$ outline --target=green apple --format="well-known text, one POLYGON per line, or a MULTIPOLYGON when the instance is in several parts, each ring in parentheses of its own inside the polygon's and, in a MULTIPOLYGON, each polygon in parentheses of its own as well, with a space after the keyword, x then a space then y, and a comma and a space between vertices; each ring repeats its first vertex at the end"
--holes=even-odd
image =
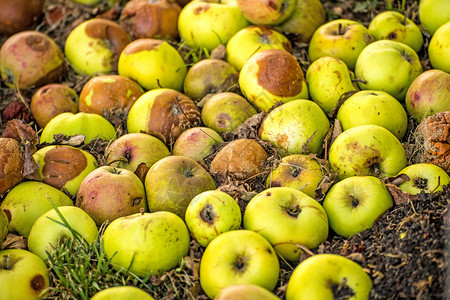
POLYGON ((201 165, 191 158, 182 156, 176 156, 172 155, 161 159, 152 166, 147 173, 144 184, 146 192, 148 207, 150 212, 163 211, 169 211, 184 219, 186 210, 192 199, 197 195, 205 191, 217 189, 214 180, 211 176, 201 165))
POLYGON ((226 44, 231 37, 238 31, 246 26, 250 25, 237 5, 235 0, 223 0, 221 1, 215 0, 209 1, 192 1, 183 7, 178 18, 178 30, 181 40, 189 46, 193 48, 201 48, 210 51, 222 44, 226 44))
POLYGON ((125 46, 131 42, 131 39, 127 32, 117 23, 111 20, 100 18, 95 18, 85 21, 73 29, 66 38, 64 51, 67 59, 74 70, 81 74, 91 75, 108 74, 116 71, 119 57, 125 46))
POLYGON ((411 84, 405 96, 405 103, 408 114, 413 117, 416 122, 419 123, 427 117, 442 111, 450 111, 450 74, 437 69, 432 69, 424 72, 417 77, 411 84))
POLYGON ((336 117, 340 122, 343 131, 356 126, 370 124, 382 126, 387 129, 392 133, 401 141, 406 132, 408 125, 408 117, 406 112, 401 103, 388 93, 374 90, 365 90, 357 92, 348 98, 340 107, 336 116, 336 117))
POLYGON ((154 135, 164 142, 167 146, 172 146, 175 141, 183 131, 190 128, 199 126, 201 122, 200 111, 195 102, 185 95, 173 89, 160 88, 148 91, 138 98, 129 111, 127 118, 127 128, 129 133, 137 133, 142 132, 154 135))
POLYGON ((189 68, 185 77, 183 85, 183 91, 185 95, 194 100, 199 100, 208 94, 213 94, 219 92, 223 92, 237 85, 238 77, 238 73, 235 67, 231 64, 223 60, 212 58, 202 59, 189 68))
POLYGON ((259 137, 263 140, 271 142, 277 149, 281 156, 285 156, 295 154, 313 153, 318 154, 322 153, 323 147, 324 139, 330 127, 330 125, 327 117, 320 107, 314 102, 309 100, 300 99, 288 102, 272 110, 262 122, 258 131, 259 137))
POLYGON ((334 184, 327 193, 323 202, 323 207, 328 217, 331 229, 340 236, 347 238, 372 227, 376 220, 389 209, 394 205, 393 199, 389 191, 379 178, 372 176, 353 176, 344 179, 334 184))
POLYGON ((419 52, 423 44, 423 37, 419 27, 410 19, 398 12, 394 11, 383 11, 375 16, 371 21, 368 27, 369 33, 378 40, 387 39, 403 43, 409 46, 417 52, 419 52))
POLYGON ((181 134, 176 140, 173 146, 173 155, 178 156, 185 156, 191 158, 196 161, 200 161, 211 153, 214 145, 220 145, 223 141, 222 137, 218 133, 212 129, 207 127, 195 127, 188 129, 181 134))
POLYGON ((239 8, 242 12, 247 20, 253 24, 262 25, 276 25, 281 23, 288 19, 292 15, 295 10, 296 6, 296 0, 262 0, 258 1, 250 0, 236 0, 239 8))
POLYGON ((75 205, 79 207, 89 214, 99 227, 106 221, 110 222, 120 217, 134 214, 146 209, 146 196, 143 183, 138 176, 131 171, 125 169, 108 166, 101 166, 89 173, 83 180, 80 185, 77 193, 75 205))
POLYGON ((0 210, 5 212, 8 217, 8 230, 27 238, 34 222, 44 213, 52 209, 53 207, 49 199, 57 206, 69 206, 73 205, 71 198, 61 191, 47 184, 36 181, 24 181, 13 187, 6 196, 0 206, 0 210))
POLYGON ((47 123, 54 117, 60 113, 67 112, 78 113, 78 101, 79 97, 77 92, 69 86, 58 83, 52 83, 41 87, 33 95, 30 104, 30 112, 32 113, 33 117, 40 128, 44 128, 47 123))
POLYGON ((304 43, 309 43, 312 36, 316 29, 325 23, 327 17, 326 12, 322 3, 320 0, 297 0, 295 9, 291 16, 282 23, 275 26, 276 29, 286 34, 290 34, 295 36, 295 40, 304 43))
POLYGON ((310 257, 300 263, 294 270, 288 282, 286 293, 286 300, 309 299, 332 300, 337 298, 336 291, 341 290, 349 293, 341 298, 360 300, 369 299, 372 286, 372 281, 370 277, 360 265, 348 258, 335 254, 319 254, 310 257))
POLYGON ((440 26, 436 31, 432 37, 429 44, 428 49, 428 53, 431 64, 433 68, 441 70, 450 73, 450 42, 448 37, 450 34, 450 20, 448 22, 440 26))
POLYGON ((443 186, 450 184, 450 176, 440 167, 436 165, 429 163, 416 163, 418 164, 413 164, 406 167, 397 174, 399 175, 406 174, 410 179, 402 183, 398 187, 403 191, 415 195, 416 195, 423 191, 429 193, 435 193, 443 191, 443 186))
POLYGON ((450 7, 450 2, 447 0, 420 0, 419 5, 419 17, 422 28, 423 26, 430 35, 433 35, 438 28, 450 20, 450 13, 449 15, 450 7))
POLYGON ((378 125, 360 125, 351 128, 339 134, 331 146, 329 152, 329 161, 333 171, 339 174, 339 180, 356 175, 375 175, 379 177, 391 176, 395 175, 406 166, 407 160, 405 150, 397 137, 388 130, 378 125))
POLYGON ((247 60, 253 55, 258 52, 269 49, 281 49, 286 51, 292 53, 292 45, 289 39, 284 35, 270 26, 258 25, 251 25, 240 30, 231 37, 226 46, 226 55, 227 61, 239 71, 241 70, 247 60))
POLYGON ((240 208, 237 202, 231 196, 224 192, 217 190, 212 190, 203 192, 194 197, 187 207, 185 215, 185 220, 191 235, 201 246, 206 247, 215 238, 222 233, 232 230, 237 230, 240 228, 242 216, 240 208))
POLYGON ((309 60, 314 61, 319 58, 325 56, 332 56, 340 59, 347 65, 350 70, 354 70, 356 61, 359 55, 364 48, 375 40, 370 34, 365 26, 357 21, 346 19, 336 19, 328 22, 320 26, 314 33, 311 38, 308 48, 309 60))
POLYGON ((220 134, 233 131, 240 125, 252 116, 257 113, 256 109, 243 97, 238 94, 230 92, 222 92, 214 95, 207 99, 201 110, 201 118, 203 123, 208 127, 220 134))
POLYGON ((0 74, 3 82, 10 88, 16 89, 36 88, 59 80, 63 73, 64 61, 64 55, 59 47, 54 40, 45 34, 37 31, 28 30, 19 32, 11 36, 4 41, 0 49, 0 74))
POLYGON ((1 298, 6 300, 7 299, 34 300, 43 299, 50 285, 49 280, 49 276, 47 267, 43 260, 36 255, 26 250, 20 249, 8 249, 0 251, 0 280, 1 298))
POLYGON ((298 261, 302 252, 300 245, 310 249, 316 248, 328 238, 328 222, 327 215, 319 202, 300 191, 287 187, 272 187, 261 192, 252 198, 246 207, 243 220, 243 225, 244 229, 255 231, 269 241, 280 256, 289 261, 298 261))
POLYGON ((280 300, 276 295, 264 288, 254 284, 234 284, 226 287, 220 291, 214 299, 215 300, 237 300, 235 299, 244 300, 280 300))
POLYGON ((95 5, 102 1, 103 0, 70 0, 76 3, 82 4, 85 5, 95 5))
POLYGON ((29 250, 40 257, 41 259, 46 260, 49 254, 53 253, 55 249, 64 238, 77 238, 73 236, 76 235, 84 241, 90 244, 97 238, 98 229, 93 219, 88 214, 78 207, 72 206, 61 206, 57 208, 59 213, 54 209, 48 211, 41 215, 35 222, 31 228, 27 241, 29 250), (70 230, 65 224, 61 216, 66 220, 70 230))
POLYGON ((301 191, 312 198, 315 198, 315 191, 322 179, 324 174, 321 166, 317 160, 309 155, 299 154, 292 154, 282 158, 280 163, 276 168, 272 170, 267 178, 266 183, 266 188, 275 187, 289 187, 301 191))
POLYGON ((42 130, 40 138, 40 143, 51 143, 55 141, 54 135, 61 134, 67 137, 75 135, 84 135, 85 139, 83 144, 87 144, 97 138, 109 141, 116 138, 116 131, 113 125, 106 119, 100 115, 81 112, 76 113, 64 112, 52 118, 42 130))
POLYGON ((155 39, 142 38, 133 41, 126 46, 120 55, 118 63, 118 73, 123 76, 128 77, 140 84, 144 89, 148 90, 162 88, 168 88, 182 91, 183 83, 187 71, 185 63, 179 52, 170 44, 167 41, 155 39))
POLYGON ((326 114, 329 114, 336 106, 341 97, 345 94, 358 90, 352 81, 353 73, 348 68, 346 64, 341 60, 337 58, 329 56, 324 56, 315 60, 308 68, 306 74, 306 79, 310 96, 313 101, 319 105, 326 114))
POLYGON ((280 269, 279 262, 276 253, 270 243, 259 234, 249 230, 233 230, 221 234, 211 241, 204 252, 200 262, 200 284, 207 296, 213 299, 221 290, 231 285, 238 284, 254 284, 263 287, 270 291, 274 289, 278 281, 280 269))
POLYGON ((136 173, 141 179, 143 181, 148 170, 158 160, 170 155, 170 152, 166 145, 159 139, 151 135, 144 133, 137 132, 135 133, 126 133, 108 145, 105 151, 106 160, 106 164, 114 167, 126 169, 136 173))
POLYGON ((129 271, 141 277, 146 277, 150 275, 159 275, 176 267, 187 254, 189 250, 190 237, 188 229, 182 219, 173 213, 165 211, 150 213, 140 213, 116 219, 106 228, 103 237, 103 245, 106 256, 110 259, 113 267, 117 270, 129 271))
POLYGON ((309 95, 306 81, 300 65, 294 56, 285 50, 279 49, 267 49, 253 55, 244 65, 239 76, 239 83, 241 91, 250 103, 259 111, 269 111, 276 103, 280 101, 284 103, 297 99, 308 99, 309 95))
POLYGON ((405 44, 399 42, 388 40, 380 40, 372 43, 362 50, 356 61, 355 70, 355 75, 358 80, 358 85, 363 90, 377 90, 387 92, 398 100, 403 101, 405 97, 407 90, 414 79, 420 75, 423 71, 421 63, 417 53, 410 47, 405 44))
POLYGON ((8 224, 9 220, 6 214, 3 209, 0 209, 0 246, 4 241, 9 232, 8 229, 8 224))
POLYGON ((71 196, 75 196, 82 181, 89 173, 98 167, 97 161, 95 157, 87 151, 74 147, 63 145, 52 145, 41 148, 33 154, 33 159, 39 164, 38 175, 41 181, 60 190, 65 189, 71 196))
POLYGON ((143 290, 138 288, 134 286, 113 286, 115 287, 110 287, 102 290, 98 292, 90 299, 93 300, 155 300, 152 296, 143 290))

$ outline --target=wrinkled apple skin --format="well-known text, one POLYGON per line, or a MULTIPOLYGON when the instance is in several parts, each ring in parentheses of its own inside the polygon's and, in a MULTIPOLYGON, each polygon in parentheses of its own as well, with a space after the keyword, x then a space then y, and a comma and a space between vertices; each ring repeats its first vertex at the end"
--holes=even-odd
POLYGON ((353 176, 344 179, 333 185, 327 193, 323 202, 323 207, 327 215, 331 227, 338 235, 347 238, 372 227, 376 220, 390 208, 394 205, 393 199, 388 189, 379 178, 372 176, 353 176))
POLYGON ((51 38, 44 34, 36 31, 23 31, 13 35, 6 40, 1 47, 0 52, 0 72, 5 84, 9 87, 22 89, 31 88, 36 88, 49 83, 57 82, 62 75, 64 63, 64 55, 58 45, 51 38))
POLYGON ((114 287, 110 287, 102 290, 96 293, 90 300, 153 300, 155 299, 145 291, 134 286, 116 286, 114 287))
POLYGON ((405 103, 408 114, 413 117, 416 122, 419 123, 427 117, 433 115, 438 112, 445 111, 450 111, 450 74, 437 69, 432 69, 424 72, 417 77, 411 84, 405 96, 405 103))
POLYGON ((24 160, 24 155, 20 143, 14 139, 10 138, 0 138, 0 194, 3 194, 20 182, 23 178, 24 160))
MULTIPOLYGON (((28 249, 45 261, 48 257, 47 252, 51 253, 55 251, 55 249, 62 238, 73 238, 71 231, 65 226, 58 223, 62 223, 62 221, 54 208, 39 217, 33 225, 30 231, 28 239, 28 249)), ((78 232, 83 240, 88 243, 92 243, 97 237, 98 229, 93 219, 88 214, 78 207, 72 206, 60 206, 58 209, 69 225, 74 231, 78 232)))
POLYGON ((228 92, 224 92, 213 95, 208 99, 202 108, 201 115, 202 122, 208 127, 220 134, 233 131, 240 125, 244 123, 250 117, 257 113, 256 109, 244 98, 236 93, 228 92))
POLYGON ((403 174, 408 175, 409 179, 398 186, 402 191, 415 195, 419 194, 420 192, 424 191, 428 193, 437 193, 443 191, 443 186, 450 184, 450 176, 440 167, 436 165, 429 163, 419 163, 410 165, 401 170, 398 175, 403 174))
POLYGON ((110 259, 113 266, 116 270, 127 270, 139 276, 144 277, 151 275, 159 275, 172 269, 178 265, 182 259, 187 255, 189 250, 190 236, 187 228, 182 219, 173 213, 166 211, 146 213, 140 213, 116 219, 106 229, 103 237, 105 254, 110 259))
POLYGON ((26 181, 20 183, 10 190, 10 191, 6 196, 0 206, 0 210, 4 211, 7 215, 9 220, 8 227, 9 231, 20 235, 27 238, 34 222, 44 213, 52 209, 53 208, 51 201, 57 206, 69 206, 73 205, 72 200, 63 192, 47 184, 36 181, 26 181))
POLYGON ((378 125, 361 125, 351 128, 339 134, 331 146, 329 152, 329 161, 333 171, 339 174, 339 180, 349 177, 359 175, 372 175, 380 177, 391 176, 395 175, 406 166, 407 159, 405 151, 400 141, 388 130, 378 125))
POLYGON ((185 215, 185 221, 191 235, 201 246, 205 247, 216 237, 222 233, 232 230, 238 230, 241 225, 241 221, 242 217, 240 208, 237 202, 231 196, 224 192, 216 190, 202 192, 194 197, 188 206, 185 215))
POLYGON ((29 251, 21 249, 8 249, 0 251, 0 256, 2 259, 0 263, 0 286, 2 299, 38 300, 46 296, 47 290, 50 286, 48 270, 44 261, 36 255, 29 251))
POLYGON ((118 218, 136 213, 146 209, 146 197, 143 183, 138 176, 129 170, 107 166, 101 166, 88 174, 82 181, 78 190, 75 204, 89 214, 99 227, 106 221, 112 221, 118 218))
POLYGON ((450 73, 450 41, 447 39, 450 34, 450 20, 439 27, 434 34, 431 39, 428 48, 428 53, 431 64, 433 68, 441 70, 450 73))
POLYGON ((371 288, 372 290, 372 281, 370 277, 360 265, 346 257, 334 254, 319 254, 310 257, 299 264, 294 270, 288 282, 286 293, 286 300, 309 299, 334 299, 332 286, 340 286, 345 279, 345 285, 351 289, 354 293, 352 298, 357 299, 369 299, 371 288), (306 282, 309 284, 304 284, 306 282))
POLYGON ((211 153, 213 145, 218 145, 223 142, 222 138, 217 132, 210 128, 206 127, 193 127, 185 131, 178 137, 173 146, 173 155, 181 156, 185 156, 191 158, 196 161, 200 161, 211 153))

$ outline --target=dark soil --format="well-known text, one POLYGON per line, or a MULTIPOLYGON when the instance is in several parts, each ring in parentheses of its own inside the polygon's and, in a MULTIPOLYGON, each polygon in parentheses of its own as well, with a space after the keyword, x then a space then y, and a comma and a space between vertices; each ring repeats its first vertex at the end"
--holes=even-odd
MULTIPOLYGON (((348 239, 340 237, 331 233, 327 241, 309 254, 303 253, 301 260, 314 253, 335 253, 348 257, 362 265, 371 277, 374 283, 370 299, 443 299, 448 295, 447 274, 448 211, 450 195, 450 187, 446 187, 443 192, 436 194, 421 193, 417 198, 399 199, 398 203, 380 218, 372 228, 348 239)), ((94 8, 76 4, 68 0, 45 0, 44 17, 35 29, 51 36, 62 49, 67 35, 73 26, 92 17, 100 16, 116 20, 120 14, 121 4, 110 10, 101 5, 94 8), (64 17, 55 20, 62 12, 64 17)), ((156 286, 161 286, 161 293, 153 296, 158 299, 207 299, 199 286, 198 269, 199 262, 204 249, 193 240, 190 253, 182 272, 182 276, 170 272, 159 277, 151 277, 151 283, 156 286), (176 287, 176 294, 172 289, 176 287)), ((322 1, 330 19, 343 18, 358 20, 367 25, 378 12, 386 10, 385 1, 367 0, 339 0, 335 1, 322 1)), ((27 109, 34 89, 16 91, 8 88, 0 81, 0 111, 15 101, 15 106, 8 115, 2 114, 0 133, 9 119, 18 118, 31 125, 36 132, 40 130, 27 109)), ((263 172, 257 176, 244 180, 238 178, 220 177, 215 178, 220 189, 228 193, 238 200, 243 211, 251 198, 265 188, 265 180, 268 172, 263 172)), ((256 133, 260 122, 265 115, 262 113, 254 116, 236 131, 223 136, 226 142, 239 138, 254 138, 271 154, 266 166, 266 171, 279 164, 279 158, 271 145, 259 140, 256 133)), ((66 62, 64 75, 60 82, 73 88, 79 93, 90 77, 77 75, 66 62)), ((274 293, 283 299, 289 277, 296 265, 281 261, 280 279, 274 293)), ((308 45, 297 43, 292 36, 294 51, 305 72, 309 64, 306 50, 308 45)), ((98 143, 83 147, 93 154, 102 162, 106 143, 98 143)), ((412 20, 417 21, 418 1, 408 0, 406 4, 406 13, 412 20)), ((419 54, 425 70, 430 69, 427 53, 423 49, 419 54)), ((23 241, 16 237, 13 244, 7 247, 24 247, 23 241)), ((407 146, 415 125, 411 122, 408 134, 404 140, 407 146)), ((216 151, 204 160, 203 166, 207 169, 219 146, 216 151)), ((52 293, 51 299, 64 299, 64 296, 52 293)), ((400 6, 401 1, 392 1, 395 8, 400 6)), ((348 296, 350 291, 335 291, 348 296)), ((0 37, 1 44, 7 37, 0 37)), ((429 37, 425 36, 425 43, 429 42, 429 37)))

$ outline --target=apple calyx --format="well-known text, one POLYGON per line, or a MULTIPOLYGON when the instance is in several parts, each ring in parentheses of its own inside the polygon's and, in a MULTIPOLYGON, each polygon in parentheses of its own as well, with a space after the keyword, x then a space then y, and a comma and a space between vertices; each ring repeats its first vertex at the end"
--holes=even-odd
POLYGON ((216 214, 212 205, 208 204, 206 204, 204 208, 201 210, 200 215, 202 221, 211 225, 213 225, 216 217, 216 214))
POLYGON ((288 215, 294 218, 297 218, 301 212, 302 210, 298 204, 296 204, 296 205, 292 207, 288 207, 286 210, 286 211, 288 215))
POLYGON ((352 207, 355 208, 359 205, 359 200, 352 194, 350 194, 349 197, 351 201, 352 207))
MULTIPOLYGON (((419 177, 414 180, 414 186, 420 189, 425 189, 427 188, 427 184, 428 180, 425 178, 419 177)), ((439 184, 438 185, 439 187, 439 184)))
POLYGON ((353 290, 346 284, 347 280, 344 276, 339 284, 333 283, 331 283, 331 288, 333 295, 333 299, 348 299, 354 296, 355 294, 353 290))
POLYGON ((237 257, 235 262, 234 264, 234 268, 237 272, 244 273, 246 269, 247 265, 248 258, 246 256, 242 255, 237 257))
POLYGON ((182 175, 186 177, 186 178, 190 178, 194 176, 194 171, 190 168, 186 168, 182 170, 182 175))

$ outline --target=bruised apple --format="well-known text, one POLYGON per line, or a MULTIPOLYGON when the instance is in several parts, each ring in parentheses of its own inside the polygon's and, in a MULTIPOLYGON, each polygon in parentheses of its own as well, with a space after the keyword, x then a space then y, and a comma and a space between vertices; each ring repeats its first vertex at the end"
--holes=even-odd
POLYGON ((14 139, 10 138, 0 138, 0 194, 3 194, 13 187, 21 181, 23 177, 24 163, 24 154, 21 146, 19 142, 14 139))
POLYGON ((178 137, 173 146, 173 155, 184 156, 190 157, 196 161, 200 161, 211 153, 214 145, 218 145, 223 142, 222 138, 217 132, 210 128, 206 127, 193 127, 185 131, 178 137))
POLYGON ((7 0, 1 0, 0 3, 1 10, 0 11, 0 35, 9 35, 14 34, 18 32, 30 29, 37 23, 43 12, 44 0, 17 0, 13 1, 7 0))

